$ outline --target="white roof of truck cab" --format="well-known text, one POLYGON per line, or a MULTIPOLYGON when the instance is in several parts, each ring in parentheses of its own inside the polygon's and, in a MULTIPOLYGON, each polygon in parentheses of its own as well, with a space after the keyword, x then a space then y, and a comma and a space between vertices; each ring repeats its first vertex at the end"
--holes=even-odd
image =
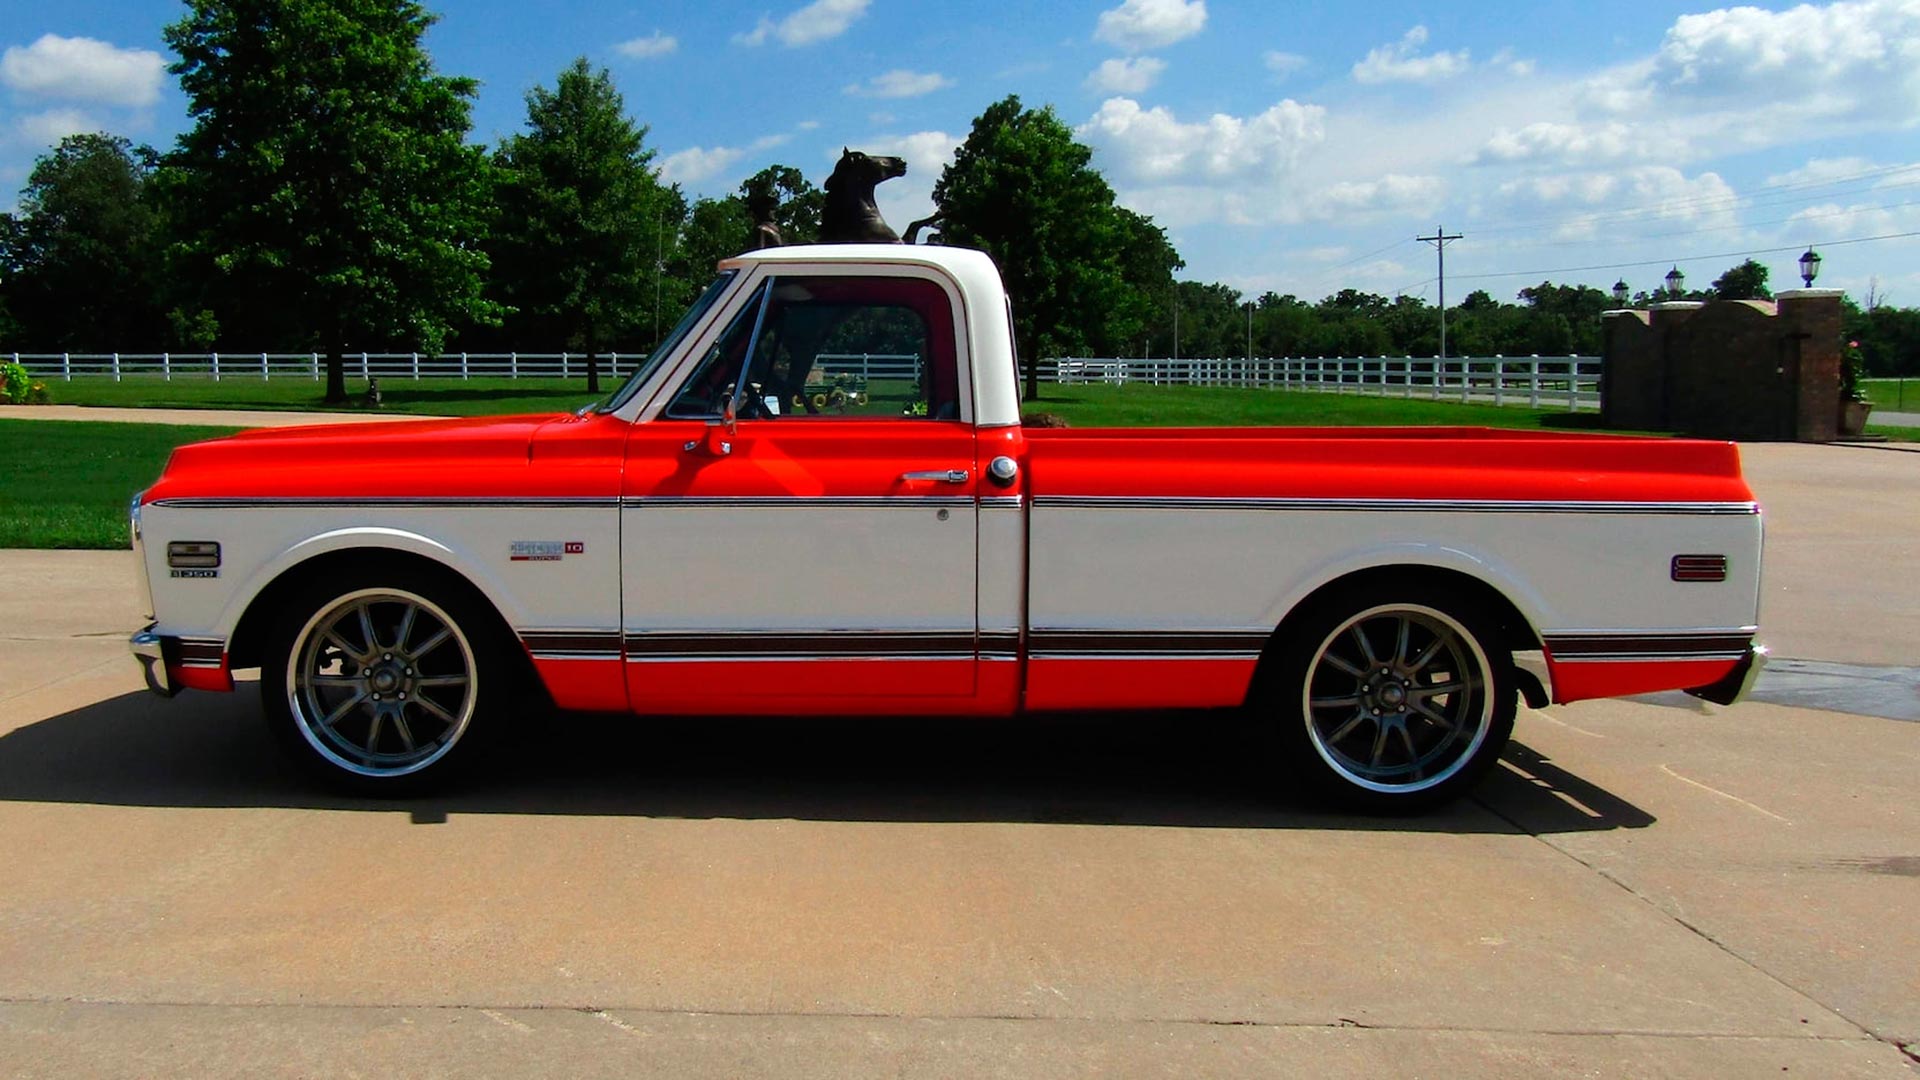
POLYGON ((779 247, 748 252, 720 261, 721 270, 788 264, 818 266, 824 264, 929 267, 942 273, 956 284, 962 297, 969 366, 974 386, 974 422, 983 427, 1017 425, 1020 421, 1017 377, 1012 360, 1014 353, 1005 289, 991 257, 976 249, 930 245, 878 244, 816 244, 779 247))

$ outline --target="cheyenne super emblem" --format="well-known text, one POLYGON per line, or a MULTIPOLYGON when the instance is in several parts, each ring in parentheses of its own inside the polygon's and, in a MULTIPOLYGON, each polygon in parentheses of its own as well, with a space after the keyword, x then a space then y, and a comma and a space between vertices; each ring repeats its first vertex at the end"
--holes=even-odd
POLYGON ((584 541, 542 541, 518 540, 510 542, 510 561, 560 561, 565 555, 584 554, 584 541))

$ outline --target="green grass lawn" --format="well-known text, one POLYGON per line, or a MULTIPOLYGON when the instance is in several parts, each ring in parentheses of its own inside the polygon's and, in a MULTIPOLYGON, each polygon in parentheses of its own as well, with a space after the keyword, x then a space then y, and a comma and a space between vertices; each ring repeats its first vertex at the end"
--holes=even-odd
MULTIPOLYGON (((233 427, 19 420, 0 418, 0 547, 118 548, 127 546, 125 511, 130 496, 157 478, 173 446, 230 433, 233 427)), ((1343 395, 1230 388, 1079 385, 1045 385, 1040 401, 1028 404, 1026 411, 1054 413, 1078 428, 1110 426, 1412 426, 1457 425, 1528 429, 1601 430, 1595 413, 1343 395)), ((69 385, 87 389, 91 404, 310 409, 317 393, 309 382, 225 382, 91 381, 69 385)), ((588 399, 581 389, 523 380, 439 380, 397 388, 386 396, 396 412, 475 414, 555 410, 579 406, 588 399)), ((1873 426, 1868 431, 1899 441, 1920 441, 1920 429, 1873 426)))
POLYGON ((1072 427, 1125 426, 1420 426, 1459 425, 1510 428, 1600 430, 1597 413, 1453 403, 1425 400, 1223 387, 1072 385, 1042 384, 1040 401, 1024 403, 1025 413, 1047 412, 1065 418, 1072 427))
MULTIPOLYGON (((183 377, 168 381, 155 376, 130 376, 120 381, 91 376, 70 381, 43 380, 56 403, 89 406, 364 412, 360 406, 323 406, 324 383, 293 376, 276 379, 183 377)), ((381 378, 382 412, 409 414, 458 416, 569 411, 595 400, 582 377, 573 380, 520 378, 430 379, 381 378)), ((347 380, 350 395, 364 394, 365 384, 356 377, 347 380)), ((602 393, 611 393, 621 382, 602 373, 602 393)))
POLYGON ((171 450, 178 445, 232 433, 235 428, 114 423, 0 420, 0 527, 0 547, 63 548, 127 548, 127 507, 132 495, 157 479, 171 450))
POLYGON ((1878 410, 1898 412, 1920 412, 1920 377, 1905 379, 1883 378, 1862 379, 1859 383, 1861 394, 1865 399, 1874 403, 1878 410))

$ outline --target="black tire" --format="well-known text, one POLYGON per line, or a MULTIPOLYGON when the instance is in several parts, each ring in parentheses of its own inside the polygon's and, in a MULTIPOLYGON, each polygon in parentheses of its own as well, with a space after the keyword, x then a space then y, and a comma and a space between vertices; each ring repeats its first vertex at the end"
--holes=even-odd
POLYGON ((1282 755, 1310 788, 1344 806, 1374 813, 1412 813, 1448 801, 1476 783, 1498 758, 1511 736, 1518 689, 1510 653, 1502 649, 1496 627, 1467 594, 1442 586, 1379 579, 1314 600, 1283 628, 1255 705, 1273 725, 1282 755))
POLYGON ((307 773, 332 786, 360 794, 394 797, 418 794, 443 785, 470 765, 478 731, 488 730, 512 680, 496 616, 471 590, 429 575, 392 571, 314 582, 296 591, 272 625, 262 659, 261 688, 265 716, 281 748, 307 773))

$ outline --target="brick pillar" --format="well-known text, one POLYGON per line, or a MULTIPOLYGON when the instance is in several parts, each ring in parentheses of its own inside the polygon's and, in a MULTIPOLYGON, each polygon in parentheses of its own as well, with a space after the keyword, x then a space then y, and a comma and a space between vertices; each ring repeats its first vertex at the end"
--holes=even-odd
POLYGON ((1841 404, 1840 393, 1841 337, 1842 327, 1841 289, 1802 289, 1780 292, 1776 298, 1783 331, 1798 342, 1796 428, 1795 439, 1805 442, 1829 442, 1837 437, 1841 404))

